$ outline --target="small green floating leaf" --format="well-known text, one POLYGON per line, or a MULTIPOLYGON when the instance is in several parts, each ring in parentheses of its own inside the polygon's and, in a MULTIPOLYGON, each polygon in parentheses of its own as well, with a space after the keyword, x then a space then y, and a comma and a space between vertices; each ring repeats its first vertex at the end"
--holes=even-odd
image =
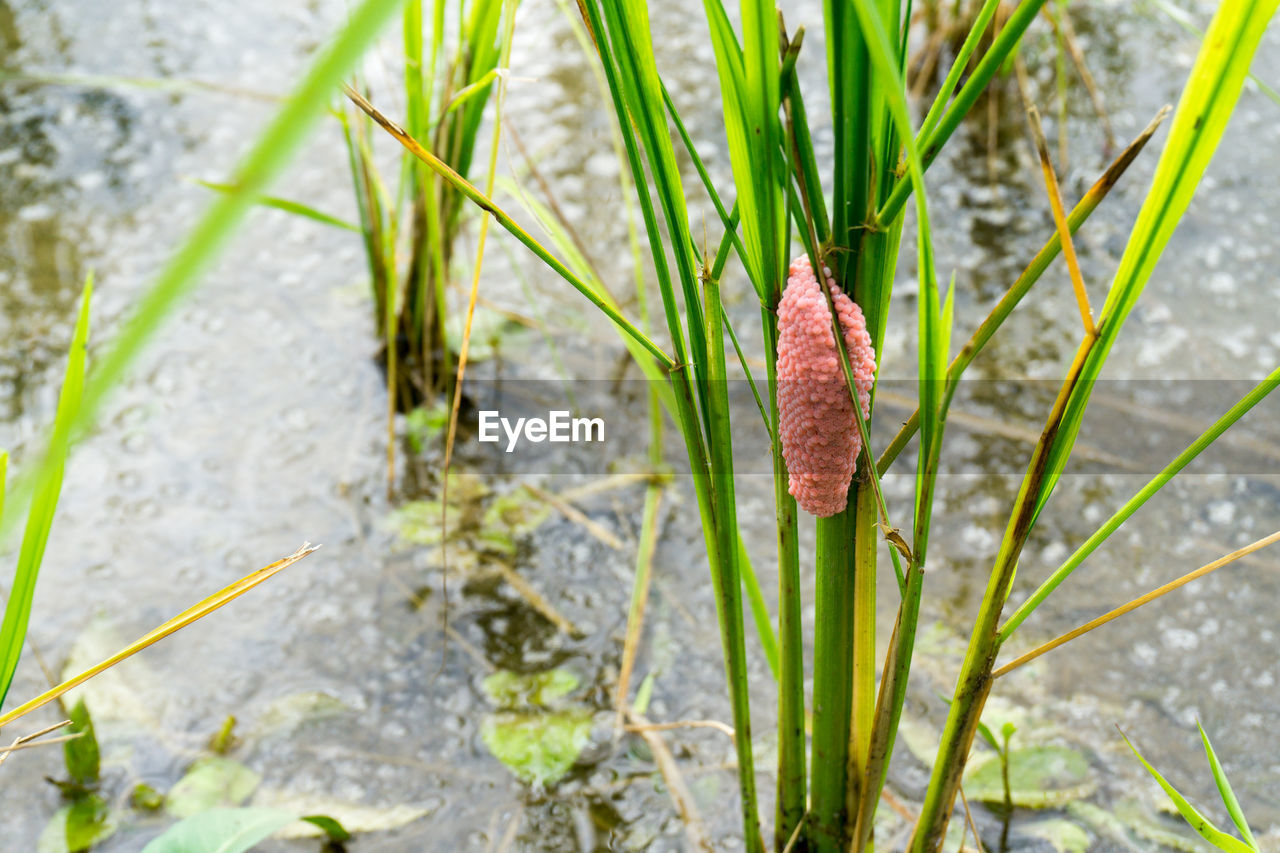
POLYGON ((117 830, 117 824, 107 803, 95 793, 78 798, 75 802, 58 810, 43 830, 37 842, 36 853, 78 853, 89 850, 93 845, 111 836, 117 830))
POLYGON ((145 783, 138 783, 130 794, 129 803, 133 808, 142 811, 156 811, 164 805, 164 796, 153 787, 145 783))
POLYGON ((532 532, 550 517, 551 507, 544 501, 526 489, 518 489, 498 497, 487 508, 482 521, 484 530, 499 530, 507 532, 511 537, 517 538, 532 532))
POLYGON ((527 676, 500 670, 486 678, 482 686, 492 702, 504 710, 486 715, 481 726, 482 739, 492 754, 510 769, 515 776, 525 783, 540 786, 551 784, 560 779, 573 765, 589 741, 591 728, 591 712, 582 708, 548 710, 547 706, 558 702, 578 687, 580 678, 568 670, 556 669, 527 676))
POLYGON ((236 806, 246 801, 257 787, 261 779, 257 773, 239 762, 220 756, 206 756, 195 761, 185 775, 170 791, 166 799, 166 810, 176 817, 189 817, 219 807, 236 806))
POLYGON ((1077 824, 1065 819, 1055 818, 1034 823, 1021 828, 1020 833, 1048 842, 1057 853, 1086 853, 1091 843, 1089 833, 1077 824))
POLYGON ((591 725, 591 714, 583 708, 556 712, 500 712, 487 715, 482 724, 481 734, 484 742, 494 756, 504 764, 522 781, 533 785, 544 786, 558 781, 573 765, 589 740, 591 725))
POLYGON ((441 542, 441 502, 433 500, 419 500, 403 504, 390 514, 387 519, 387 525, 401 539, 412 544, 425 545, 435 545, 441 542))
MULTIPOLYGON (((1044 808, 1059 807, 1069 802, 1086 797, 1096 789, 1096 782, 1090 779, 1089 766, 1085 757, 1075 750, 1062 746, 1042 745, 1009 749, 1009 776, 1013 805, 1027 808, 1044 808)), ((999 760, 994 757, 973 766, 965 777, 965 791, 970 800, 989 802, 1004 802, 1004 790, 999 760)))
POLYGON ((405 421, 406 437, 414 453, 421 454, 427 446, 440 437, 448 425, 450 414, 448 406, 447 405, 420 406, 407 413, 405 421))
POLYGON ((115 833, 116 825, 108 805, 103 799, 95 794, 82 797, 71 805, 66 818, 66 839, 68 850, 73 851, 88 850, 95 844, 115 833))
POLYGON ((83 788, 92 788, 98 784, 100 771, 100 760, 99 749, 91 717, 83 699, 80 699, 71 710, 69 714, 72 723, 67 733, 81 735, 73 739, 65 742, 63 746, 66 767, 72 781, 83 788))
POLYGON ((553 669, 544 672, 526 675, 503 670, 495 672, 485 678, 482 685, 487 696, 498 707, 504 709, 515 709, 532 706, 546 707, 565 697, 579 686, 580 680, 576 674, 566 669, 553 669))
POLYGON ((283 696, 273 701, 265 708, 248 737, 258 738, 287 733, 303 725, 352 713, 352 708, 337 697, 322 691, 301 691, 283 696))
POLYGON ((243 853, 284 827, 298 819, 294 813, 275 809, 257 808, 216 808, 195 815, 179 822, 147 845, 141 853, 243 853))

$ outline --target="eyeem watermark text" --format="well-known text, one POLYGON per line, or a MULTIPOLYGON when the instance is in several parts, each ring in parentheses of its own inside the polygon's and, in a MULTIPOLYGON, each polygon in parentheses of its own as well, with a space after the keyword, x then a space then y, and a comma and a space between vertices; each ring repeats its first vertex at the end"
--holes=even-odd
POLYGON ((536 417, 511 419, 502 417, 498 411, 484 410, 479 412, 479 425, 478 438, 479 442, 498 443, 501 439, 499 430, 505 434, 506 442, 505 452, 512 453, 522 438, 534 443, 546 441, 561 443, 600 442, 604 441, 604 421, 600 418, 572 418, 568 410, 552 410, 546 419, 536 417))

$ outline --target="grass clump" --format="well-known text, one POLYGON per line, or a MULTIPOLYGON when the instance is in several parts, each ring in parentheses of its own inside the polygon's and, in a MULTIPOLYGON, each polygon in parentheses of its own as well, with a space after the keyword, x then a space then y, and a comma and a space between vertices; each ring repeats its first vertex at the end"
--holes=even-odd
MULTIPOLYGON (((1047 3, 1027 0, 1011 8, 994 38, 982 39, 988 16, 979 15, 964 40, 971 54, 958 57, 919 128, 912 125, 904 76, 907 18, 897 3, 866 0, 823 5, 834 156, 829 186, 822 183, 795 66, 803 35, 787 33, 772 3, 743 0, 738 31, 719 0, 704 1, 719 77, 733 186, 713 186, 687 138, 658 72, 647 6, 642 0, 588 0, 579 5, 604 73, 647 235, 667 333, 663 344, 652 339, 462 177, 396 125, 383 123, 444 179, 480 206, 611 318, 647 369, 660 371, 662 395, 687 451, 717 605, 736 744, 744 842, 754 852, 767 846, 757 788, 747 673, 738 515, 720 273, 727 255, 736 254, 761 305, 761 339, 769 366, 768 415, 773 444, 778 576, 778 799, 771 846, 778 850, 868 850, 906 695, 921 604, 949 404, 964 370, 1060 251, 1065 257, 1080 307, 1082 334, 1030 457, 979 607, 909 846, 913 853, 933 853, 945 836, 1004 641, 1016 626, 1001 622, 1020 556, 1071 455, 1094 384, 1222 136, 1275 1, 1222 3, 1190 75, 1155 175, 1104 303, 1095 316, 1076 261, 1071 237, 1119 174, 1113 171, 1068 215, 1034 107, 1029 112, 1056 227, 1044 248, 955 359, 950 356, 955 299, 940 292, 924 174, 995 76, 1015 61, 1019 42, 1047 3), (844 511, 817 521, 813 697, 805 697, 798 540, 801 516, 789 491, 778 431, 777 312, 789 256, 807 254, 814 269, 831 268, 835 282, 860 305, 873 346, 880 352, 890 317, 907 201, 914 204, 919 411, 903 432, 919 434, 914 495, 909 511, 887 506, 878 478, 898 460, 905 438, 874 464, 860 407, 853 401, 864 450, 844 511), (879 551, 887 539, 900 603, 887 649, 878 649, 875 625, 879 551), (688 217, 689 196, 705 191, 720 215, 725 234, 713 263, 699 251, 688 217), (686 186, 677 163, 680 143, 698 167, 702 187, 686 186), (806 708, 812 708, 812 727, 806 739, 806 708)), ((1219 423, 1123 510, 1135 510, 1225 428, 1219 423)), ((854 386, 840 327, 832 326, 847 392, 854 386)), ((1117 162, 1121 172, 1145 136, 1117 162)), ((1243 409, 1271 390, 1266 382, 1243 409)))

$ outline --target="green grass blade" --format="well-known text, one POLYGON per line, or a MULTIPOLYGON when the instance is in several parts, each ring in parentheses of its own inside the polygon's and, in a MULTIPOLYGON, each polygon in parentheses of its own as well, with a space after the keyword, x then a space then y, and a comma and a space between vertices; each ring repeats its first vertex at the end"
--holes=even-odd
POLYGON ((1038 495, 1036 512, 1042 509, 1062 473, 1079 430, 1093 387, 1125 320, 1135 304, 1190 201, 1224 131, 1239 98, 1248 69, 1265 29, 1278 4, 1276 0, 1223 0, 1216 13, 1176 110, 1168 139, 1099 318, 1099 338, 1085 360, 1079 381, 1068 402, 1063 424, 1051 448, 1047 472, 1038 495))
POLYGON ((930 136, 941 118, 948 102, 966 68, 972 55, 1000 4, 999 0, 984 0, 961 46, 943 83, 933 101, 919 130, 917 141, 922 142, 930 136))
MULTIPOLYGON (((1046 0, 1023 0, 1002 26, 999 34, 973 72, 961 87, 952 104, 928 136, 916 139, 925 169, 937 156, 1004 63, 1015 51, 1025 30, 1039 13, 1046 0)), ((882 223, 893 221, 901 210, 914 185, 912 181, 905 177, 900 179, 889 196, 880 207, 875 219, 882 223)))
POLYGON ((739 206, 735 201, 732 211, 727 211, 707 171, 664 84, 662 91, 665 104, 672 121, 693 163, 701 181, 718 214, 726 231, 726 236, 741 259, 758 294, 763 294, 763 284, 755 279, 753 269, 749 263, 746 250, 737 233, 737 226, 740 219, 739 206))
POLYGON ((1058 568, 1036 590, 1009 618, 1000 631, 1000 642, 1006 640, 1022 623, 1062 583, 1105 541, 1132 515, 1203 451, 1211 445, 1229 428, 1280 385, 1280 368, 1277 368, 1224 414, 1121 507, 1102 525, 1058 568))
MULTIPOLYGON (((817 240, 821 244, 827 243, 830 237, 830 221, 816 163, 805 104, 797 73, 793 63, 784 75, 782 95, 788 120, 789 142, 785 147, 791 171, 800 176, 813 212, 813 223, 817 240)), ((803 37, 803 30, 799 30, 792 38, 793 45, 803 37)), ((807 238, 807 229, 801 226, 800 231, 807 238)), ((816 249, 809 254, 816 254, 816 249)))
POLYGON ((736 499, 733 479, 732 436, 721 314, 718 281, 709 276, 703 279, 705 314, 707 321, 708 360, 706 367, 708 443, 715 531, 719 553, 719 565, 713 568, 712 579, 718 588, 717 603, 736 735, 735 739, 739 765, 738 772, 744 823, 744 845, 748 851, 763 851, 755 789, 753 746, 751 739, 749 690, 747 677, 740 579, 743 569, 738 556, 744 553, 736 521, 736 499))
MULTIPOLYGON (((834 248, 839 250, 830 265, 842 287, 851 282, 855 285, 850 297, 866 310, 881 300, 867 298, 870 294, 861 293, 859 288, 870 286, 870 282, 855 281, 854 263, 868 220, 870 173, 868 162, 871 151, 869 104, 872 82, 867 50, 853 10, 845 0, 824 0, 828 80, 832 115, 834 150, 832 169, 833 183, 831 213, 832 221, 831 232, 834 248)), ((868 316, 873 342, 877 340, 876 317, 868 316)))
POLYGON ((1197 720, 1197 724, 1218 790, 1225 806, 1233 822, 1248 845, 1256 851, 1259 847, 1249 827, 1248 822, 1227 778, 1223 768, 1202 725, 1197 720))
MULTIPOLYGON (((1165 0, 1147 0, 1180 26, 1184 31, 1198 39, 1203 39, 1205 34, 1188 13, 1165 0)), ((1247 77, 1258 87, 1260 92, 1275 103, 1280 105, 1280 92, 1250 72, 1247 77)))
POLYGON ((743 586, 747 596, 749 606, 765 657, 775 681, 779 680, 779 651, 777 638, 772 626, 772 618, 767 607, 752 564, 744 543, 739 532, 738 539, 738 559, 741 570, 743 586))
POLYGON ((1203 838, 1215 847, 1227 853, 1253 853, 1253 848, 1238 839, 1219 829, 1191 805, 1189 801, 1168 782, 1140 753, 1130 740, 1121 732, 1122 737, 1138 759, 1165 792, 1177 810, 1190 826, 1203 838))
MULTIPOLYGON (((363 232, 361 226, 295 201, 274 196, 266 195, 255 200, 259 205, 279 210, 323 224, 359 233, 363 232)), ((229 184, 219 183, 196 179, 195 183, 215 191, 226 193, 234 191, 235 187, 229 184)))
MULTIPOLYGON (((189 292, 225 246, 240 223, 270 183, 285 168, 317 122, 327 112, 330 99, 347 72, 370 44, 403 0, 365 0, 352 10, 340 32, 318 55, 292 93, 244 157, 231 182, 239 191, 217 196, 137 304, 110 345, 104 349, 86 386, 75 429, 92 422, 108 392, 117 385, 170 313, 189 292)), ((30 483, 43 480, 53 463, 48 451, 43 461, 31 469, 31 480, 24 476, 15 490, 22 504, 30 493, 30 483)))
POLYGON ((91 273, 85 284, 47 453, 50 462, 42 470, 30 509, 3 621, 0 625, 0 706, 8 692, 24 645, 37 581, 60 493, 65 465, 83 396, 93 278, 91 273))

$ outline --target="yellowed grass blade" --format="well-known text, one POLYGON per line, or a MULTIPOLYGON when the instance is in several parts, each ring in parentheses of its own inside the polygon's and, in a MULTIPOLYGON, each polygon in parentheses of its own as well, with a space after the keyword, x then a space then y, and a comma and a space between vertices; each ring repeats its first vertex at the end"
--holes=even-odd
POLYGON ((1033 104, 1028 103, 1027 108, 1028 119, 1035 142, 1054 220, 1061 242, 1063 256, 1067 264, 1086 334, 1096 336, 1097 329, 1080 269, 1055 170, 1050 158, 1047 141, 1044 135, 1038 111, 1033 104))
POLYGON ((53 701, 67 692, 142 650, 211 613, 318 549, 305 542, 299 549, 290 555, 252 573, 188 608, 131 644, 90 668, 0 716, 0 728, 53 701))
POLYGON ((993 672, 992 677, 997 678, 1086 633, 1134 610, 1186 584, 1280 540, 1280 530, 1270 535, 1234 551, 1176 579, 1026 653, 993 672))

